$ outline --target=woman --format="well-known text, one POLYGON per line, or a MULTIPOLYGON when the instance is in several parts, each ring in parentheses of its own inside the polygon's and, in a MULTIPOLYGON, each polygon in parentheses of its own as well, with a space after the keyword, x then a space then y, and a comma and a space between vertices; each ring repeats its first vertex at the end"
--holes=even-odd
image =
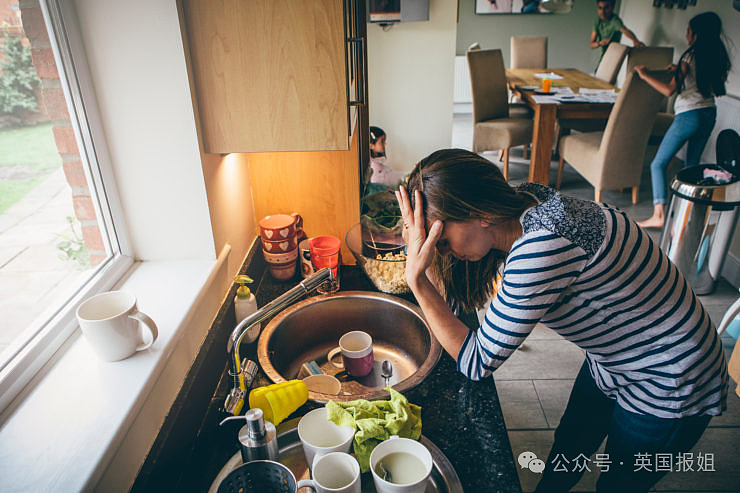
POLYGON ((716 118, 716 109, 714 97, 726 94, 725 85, 731 65, 726 48, 721 38, 722 26, 720 18, 714 12, 706 12, 691 18, 685 36, 690 47, 681 55, 678 65, 669 67, 674 71, 674 77, 667 84, 650 75, 647 68, 642 65, 636 66, 635 70, 641 78, 666 97, 678 93, 674 106, 675 118, 666 133, 650 166, 652 183, 654 211, 650 218, 638 223, 642 227, 663 227, 665 220, 666 188, 665 171, 670 161, 679 149, 688 141, 685 166, 697 165, 714 126, 716 118))
POLYGON ((621 211, 603 204, 566 197, 550 188, 532 183, 510 188, 496 166, 474 153, 455 149, 437 151, 418 163, 408 179, 408 191, 402 188, 396 193, 404 220, 408 252, 405 277, 435 336, 467 377, 476 380, 489 376, 520 345, 539 321, 586 350, 586 359, 575 382, 566 411, 555 434, 555 440, 538 491, 568 491, 583 473, 553 471, 553 462, 559 455, 570 461, 582 454, 590 458, 606 436, 611 465, 608 473, 602 469, 597 491, 647 491, 663 474, 634 469, 635 453, 677 453, 687 451, 696 443, 712 416, 724 411, 727 391, 727 371, 721 343, 707 314, 677 269, 641 229, 621 211), (487 309, 483 323, 477 331, 471 331, 453 315, 450 305, 468 311, 485 306, 493 291, 493 280, 503 264, 503 279, 487 309))

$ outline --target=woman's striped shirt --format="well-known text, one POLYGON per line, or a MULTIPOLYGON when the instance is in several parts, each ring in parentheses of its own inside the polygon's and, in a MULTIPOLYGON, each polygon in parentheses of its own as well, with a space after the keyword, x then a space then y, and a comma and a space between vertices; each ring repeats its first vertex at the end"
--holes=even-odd
POLYGON ((707 313, 682 275, 645 232, 619 210, 610 206, 563 196, 551 188, 527 183, 518 188, 536 195, 540 203, 522 214, 523 234, 513 245, 506 259, 501 286, 488 307, 481 328, 469 333, 458 356, 458 370, 475 381, 490 374, 520 345, 539 321, 585 350, 591 373, 600 389, 626 410, 667 418, 704 414, 719 415, 725 408, 728 381, 727 366, 719 337, 707 313))

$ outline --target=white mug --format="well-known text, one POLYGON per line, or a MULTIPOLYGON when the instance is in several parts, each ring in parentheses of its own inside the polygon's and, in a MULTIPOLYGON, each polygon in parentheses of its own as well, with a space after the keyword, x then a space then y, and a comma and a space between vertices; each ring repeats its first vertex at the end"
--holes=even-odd
POLYGON ((360 468, 356 459, 352 456, 346 453, 340 452, 332 452, 316 458, 313 464, 312 473, 312 479, 301 480, 297 482, 296 489, 304 487, 312 487, 316 493, 361 493, 361 485, 360 468))
POLYGON ((424 493, 433 467, 433 460, 430 453, 426 447, 417 441, 392 435, 390 439, 383 441, 374 448, 370 456, 369 463, 377 493, 424 493), (379 474, 377 464, 382 461, 384 467, 391 475, 391 482, 384 480, 379 474))
POLYGON ((116 361, 124 359, 139 351, 149 348, 158 337, 158 328, 151 318, 137 309, 135 296, 130 293, 122 291, 111 291, 98 294, 86 300, 78 307, 76 314, 82 331, 86 339, 101 359, 105 361, 116 361), (148 329, 151 336, 148 341, 144 340, 139 322, 143 323, 148 329))
POLYGON ((354 428, 350 426, 338 426, 327 419, 326 407, 320 407, 309 412, 301 418, 298 424, 298 434, 302 444, 308 466, 313 464, 316 458, 332 452, 348 452, 351 446, 354 435, 354 428))

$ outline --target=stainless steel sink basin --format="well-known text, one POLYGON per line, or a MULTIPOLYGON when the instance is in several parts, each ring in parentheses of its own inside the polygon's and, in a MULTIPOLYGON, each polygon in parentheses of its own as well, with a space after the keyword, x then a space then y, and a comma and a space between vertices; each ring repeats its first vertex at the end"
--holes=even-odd
POLYGON ((387 397, 380 368, 383 360, 390 360, 393 366, 393 375, 388 383, 400 393, 421 383, 434 367, 441 354, 441 346, 431 333, 419 307, 399 298, 387 294, 359 291, 349 291, 313 297, 297 303, 276 315, 263 330, 258 343, 258 356, 260 364, 270 380, 277 383, 297 377, 302 364, 314 359, 325 373, 336 376, 343 384, 339 396, 309 391, 309 399, 319 402, 334 400, 344 401, 362 398, 370 400, 387 397), (361 378, 352 377, 327 362, 327 353, 338 344, 339 337, 352 330, 363 330, 373 337, 374 367, 370 374, 361 378))

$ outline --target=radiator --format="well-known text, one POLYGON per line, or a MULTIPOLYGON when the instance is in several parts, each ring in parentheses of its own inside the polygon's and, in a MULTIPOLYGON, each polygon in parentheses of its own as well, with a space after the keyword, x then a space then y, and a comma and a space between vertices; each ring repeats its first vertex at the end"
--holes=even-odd
POLYGON ((456 56, 455 59, 454 86, 454 103, 472 103, 472 98, 470 78, 469 73, 466 56, 456 56))

